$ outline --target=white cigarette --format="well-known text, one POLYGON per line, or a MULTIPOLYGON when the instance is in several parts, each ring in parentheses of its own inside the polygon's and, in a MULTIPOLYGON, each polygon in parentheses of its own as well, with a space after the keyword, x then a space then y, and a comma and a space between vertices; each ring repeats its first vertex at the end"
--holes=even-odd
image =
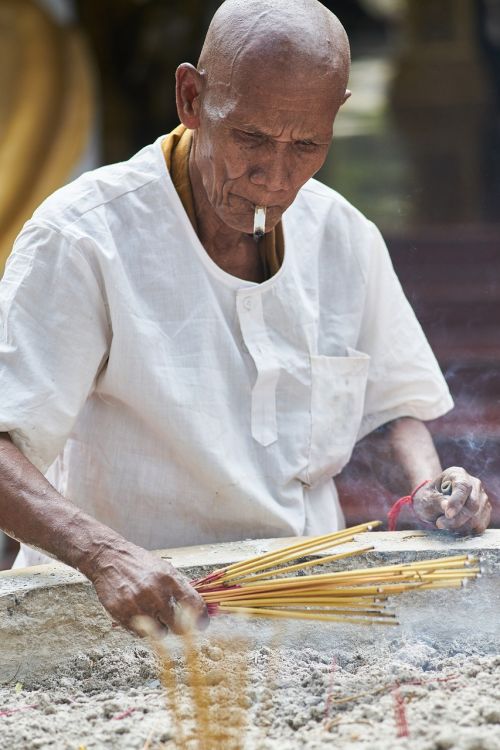
POLYGON ((254 240, 257 241, 263 237, 265 233, 265 229, 266 207, 262 206, 255 206, 254 222, 254 226, 253 231, 254 240))

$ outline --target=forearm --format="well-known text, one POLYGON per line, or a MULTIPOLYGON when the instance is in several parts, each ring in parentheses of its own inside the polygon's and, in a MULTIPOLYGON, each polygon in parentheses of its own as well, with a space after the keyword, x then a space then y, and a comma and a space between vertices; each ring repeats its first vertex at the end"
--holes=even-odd
POLYGON ((415 419, 406 417, 394 421, 386 425, 384 429, 368 437, 363 448, 363 453, 375 476, 381 484, 395 494, 402 495, 409 493, 419 484, 426 479, 431 479, 441 473, 442 469, 431 435, 423 423, 415 419))
POLYGON ((186 606, 200 626, 207 623, 206 607, 200 596, 183 576, 168 563, 126 540, 108 527, 82 512, 60 495, 31 463, 21 453, 6 434, 0 434, 0 527, 14 538, 43 550, 84 573, 93 583, 100 601, 116 621, 131 629, 135 629, 134 620, 138 615, 150 617, 153 623, 172 627, 178 633, 185 627, 178 619, 176 603, 186 606))
POLYGON ((423 422, 410 418, 403 418, 391 423, 388 428, 388 438, 394 471, 406 481, 406 491, 411 492, 419 484, 426 479, 430 480, 442 472, 442 467, 431 434, 423 422))
POLYGON ((13 444, 6 433, 0 435, 0 528, 19 541, 34 546, 92 577, 97 560, 106 549, 118 549, 128 544, 124 539, 107 527, 81 511, 57 492, 45 478, 13 444))

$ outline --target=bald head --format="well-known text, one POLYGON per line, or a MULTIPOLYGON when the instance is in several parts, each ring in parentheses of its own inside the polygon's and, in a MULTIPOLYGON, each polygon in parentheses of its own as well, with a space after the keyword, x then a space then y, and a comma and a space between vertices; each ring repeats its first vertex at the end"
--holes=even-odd
POLYGON ((346 34, 338 19, 316 0, 226 0, 217 11, 209 28, 197 68, 185 62, 177 70, 177 105, 181 122, 193 132, 190 160, 190 173, 194 191, 227 227, 245 233, 253 232, 254 206, 267 206, 266 230, 275 226, 302 186, 323 164, 331 141, 334 121, 340 107, 346 99, 350 56, 346 34))
POLYGON ((305 78, 312 86, 325 79, 329 82, 331 94, 341 100, 345 94, 349 73, 350 58, 349 45, 346 33, 338 18, 317 0, 225 0, 212 19, 199 60, 198 69, 206 74, 208 88, 217 87, 227 92, 235 82, 235 78, 245 77, 246 72, 265 69, 268 79, 277 79, 281 86, 287 76, 305 78))

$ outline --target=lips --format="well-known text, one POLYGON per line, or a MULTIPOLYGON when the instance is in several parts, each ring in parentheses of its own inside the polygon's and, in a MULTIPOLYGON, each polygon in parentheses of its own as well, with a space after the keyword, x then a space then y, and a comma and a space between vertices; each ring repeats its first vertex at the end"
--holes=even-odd
POLYGON ((247 204, 252 212, 255 210, 255 206, 259 205, 261 206, 265 206, 267 211, 280 211, 282 210, 280 206, 276 204, 271 204, 271 205, 260 199, 255 200, 255 201, 233 193, 231 193, 229 197, 234 197, 242 201, 247 204))

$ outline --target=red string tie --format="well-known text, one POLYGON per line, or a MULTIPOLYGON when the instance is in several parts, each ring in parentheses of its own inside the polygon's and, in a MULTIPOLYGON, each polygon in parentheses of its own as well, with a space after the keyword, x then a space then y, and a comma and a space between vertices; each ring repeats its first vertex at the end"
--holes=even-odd
POLYGON ((397 521, 402 508, 406 505, 412 505, 415 496, 419 489, 426 485, 431 480, 424 480, 415 488, 411 494, 400 498, 392 506, 388 513, 388 530, 393 531, 396 529, 397 521))

